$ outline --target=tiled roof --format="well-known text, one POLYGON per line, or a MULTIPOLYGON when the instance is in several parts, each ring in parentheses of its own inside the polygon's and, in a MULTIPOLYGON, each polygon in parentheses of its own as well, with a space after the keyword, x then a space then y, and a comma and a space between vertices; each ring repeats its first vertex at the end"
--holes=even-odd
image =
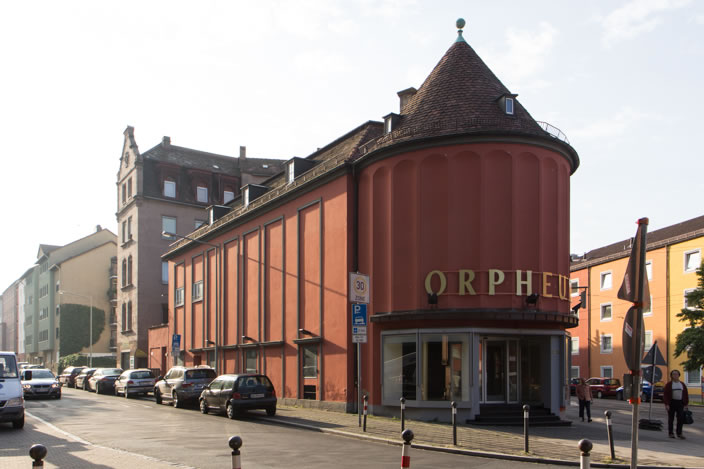
MULTIPOLYGON (((657 249, 669 245, 681 242, 694 238, 704 236, 704 216, 700 216, 689 220, 647 233, 647 250, 657 249)), ((592 265, 596 265, 629 256, 633 239, 632 237, 624 240, 586 252, 584 255, 576 259, 571 262, 571 271, 579 270, 588 267, 592 265)))
POLYGON ((239 168, 239 158, 206 152, 173 145, 165 145, 162 143, 150 149, 142 154, 143 158, 188 168, 221 173, 236 173, 239 168))

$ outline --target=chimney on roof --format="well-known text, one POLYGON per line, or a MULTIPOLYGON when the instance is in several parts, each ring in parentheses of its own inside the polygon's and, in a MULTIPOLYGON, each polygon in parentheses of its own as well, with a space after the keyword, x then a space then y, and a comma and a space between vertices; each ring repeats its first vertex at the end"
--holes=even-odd
POLYGON ((239 157, 241 159, 246 159, 246 146, 240 146, 240 150, 239 157))
POLYGON ((396 94, 400 97, 400 113, 404 113, 403 112, 406 106, 412 97, 417 93, 417 89, 411 86, 410 88, 400 91, 396 94))
POLYGON ((162 140, 162 146, 167 146, 171 145, 171 142, 170 137, 166 136, 164 136, 162 140))
POLYGON ((99 225, 96 225, 96 232, 100 232, 102 229, 101 225, 97 224, 99 225))

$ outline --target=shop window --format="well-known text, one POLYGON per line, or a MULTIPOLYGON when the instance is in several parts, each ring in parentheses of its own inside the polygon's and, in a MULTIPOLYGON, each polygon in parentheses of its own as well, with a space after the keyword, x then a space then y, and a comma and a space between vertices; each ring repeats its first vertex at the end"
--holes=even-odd
POLYGON ((257 373, 257 350, 253 349, 247 349, 245 353, 245 373, 257 373))
POLYGON ((684 272, 694 272, 700 267, 701 263, 701 257, 700 250, 696 250, 690 251, 684 253, 684 272))
POLYGON ((579 355, 579 337, 572 337, 571 340, 571 354, 574 355, 579 355))
POLYGON ((313 346, 307 346, 303 348, 303 378, 317 378, 317 370, 318 354, 317 345, 313 346))
POLYGON ((610 272, 602 272, 600 275, 600 289, 603 290, 607 290, 612 288, 612 272, 608 271, 610 272))
MULTIPOLYGON (((601 353, 613 353, 612 335, 608 334, 609 335, 602 335, 600 338, 600 349, 601 353)), ((607 376, 610 377, 612 376, 607 376)))
POLYGON ((164 180, 163 185, 163 195, 166 197, 175 198, 176 196, 176 185, 175 181, 171 180, 164 180))
POLYGON ((611 321, 612 319, 612 305, 609 303, 605 304, 602 304, 600 308, 600 317, 601 321, 611 321))
POLYGON ((463 371, 469 367, 463 352, 468 348, 467 335, 441 334, 422 334, 421 339, 422 354, 421 373, 421 388, 423 400, 432 401, 442 400, 447 401, 469 401, 468 380, 463 378, 463 371))
POLYGON ((197 190, 196 197, 197 201, 203 203, 207 203, 208 201, 208 188, 204 186, 197 186, 197 190))
POLYGON ((606 378, 613 378, 613 367, 611 366, 602 366, 600 367, 601 377, 606 378))
POLYGON ((407 335, 391 335, 383 337, 383 368, 382 372, 383 380, 383 399, 397 403, 401 397, 411 400, 416 400, 417 347, 415 334, 407 335))
POLYGON ((203 298, 203 281, 201 280, 202 281, 198 281, 193 284, 192 295, 192 300, 193 302, 202 300, 203 298))

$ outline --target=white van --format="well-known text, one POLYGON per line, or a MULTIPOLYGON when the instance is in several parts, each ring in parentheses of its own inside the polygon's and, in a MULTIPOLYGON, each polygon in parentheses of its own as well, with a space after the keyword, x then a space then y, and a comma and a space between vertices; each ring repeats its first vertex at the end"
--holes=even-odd
POLYGON ((23 392, 20 379, 20 374, 17 365, 16 356, 14 352, 6 352, 0 351, 0 422, 12 422, 13 427, 17 429, 23 428, 25 419, 25 414, 23 392))

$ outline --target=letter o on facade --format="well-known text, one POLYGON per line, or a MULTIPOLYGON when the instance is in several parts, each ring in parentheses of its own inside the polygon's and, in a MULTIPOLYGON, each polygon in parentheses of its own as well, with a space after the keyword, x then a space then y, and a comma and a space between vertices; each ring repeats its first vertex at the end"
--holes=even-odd
POLYGON ((436 293, 437 295, 441 295, 445 291, 447 284, 447 280, 445 274, 441 271, 437 270, 433 270, 427 274, 425 281, 425 288, 427 293, 430 294, 436 293), (438 276, 440 280, 440 289, 435 293, 432 289, 432 279, 434 275, 438 276))

